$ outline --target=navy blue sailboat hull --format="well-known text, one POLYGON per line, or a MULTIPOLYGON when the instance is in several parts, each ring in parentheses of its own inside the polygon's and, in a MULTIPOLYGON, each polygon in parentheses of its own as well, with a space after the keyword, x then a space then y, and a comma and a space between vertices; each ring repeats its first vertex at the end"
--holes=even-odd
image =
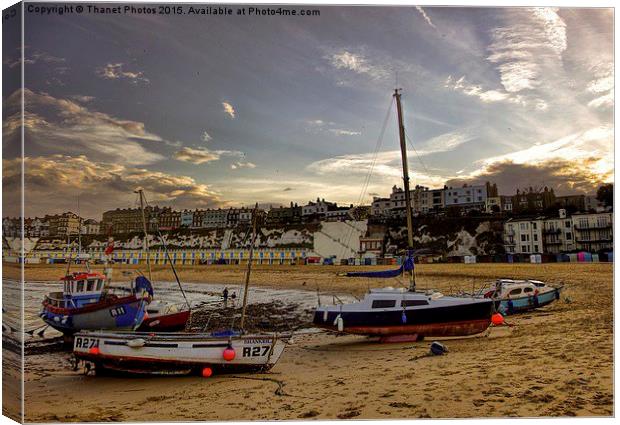
POLYGON ((490 300, 486 302, 475 302, 441 307, 419 308, 403 310, 399 309, 376 311, 330 311, 326 314, 320 311, 315 312, 313 323, 319 327, 331 330, 337 330, 336 319, 340 316, 343 321, 343 332, 375 336, 388 335, 399 335, 416 334, 424 336, 463 336, 476 334, 484 331, 489 327, 494 309, 494 302, 490 300))

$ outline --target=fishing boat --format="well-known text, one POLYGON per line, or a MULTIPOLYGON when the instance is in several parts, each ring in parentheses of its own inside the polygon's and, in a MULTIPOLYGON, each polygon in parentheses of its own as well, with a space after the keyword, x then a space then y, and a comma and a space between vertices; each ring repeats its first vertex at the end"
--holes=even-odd
POLYGON ((338 332, 381 337, 382 341, 414 340, 426 337, 453 337, 474 335, 484 331, 491 325, 491 318, 494 311, 494 303, 492 299, 484 298, 446 296, 434 290, 418 291, 416 287, 414 268, 412 215, 405 133, 403 122, 400 90, 396 89, 393 95, 397 108, 406 210, 408 244, 401 267, 394 270, 345 273, 348 277, 393 278, 406 274, 409 276, 409 288, 391 288, 371 289, 361 301, 345 304, 318 306, 314 314, 313 323, 318 327, 338 332))
POLYGON ((77 334, 74 343, 74 354, 76 359, 94 365, 96 371, 119 371, 143 374, 163 374, 200 372, 205 376, 210 376, 213 371, 267 370, 274 366, 281 356, 292 334, 263 333, 253 334, 246 333, 244 328, 248 301, 248 291, 253 255, 253 249, 256 239, 257 206, 253 215, 253 234, 250 244, 248 263, 245 280, 243 304, 239 329, 227 329, 223 331, 210 333, 200 332, 165 333, 159 332, 84 332, 77 334))
POLYGON ((476 296, 480 298, 493 299, 501 302, 498 308, 500 313, 507 315, 531 310, 545 306, 557 300, 559 300, 563 286, 556 286, 548 285, 541 281, 535 280, 526 280, 498 279, 494 284, 480 291, 476 296))
POLYGON ((148 292, 143 287, 134 287, 132 291, 119 294, 112 293, 106 285, 106 276, 100 273, 87 271, 67 273, 61 280, 63 284, 63 291, 50 293, 46 295, 42 303, 43 307, 39 315, 46 324, 66 335, 71 335, 81 330, 96 329, 135 329, 140 326, 145 316, 145 310, 148 303, 148 292))
POLYGON ((205 368, 215 371, 269 370, 275 365, 281 356, 290 336, 270 334, 255 334, 251 335, 231 334, 227 336, 207 333, 168 333, 82 332, 75 335, 74 352, 76 358, 93 364, 98 373, 103 370, 128 372, 142 374, 167 374, 174 373, 185 374, 194 372, 203 373, 205 368))

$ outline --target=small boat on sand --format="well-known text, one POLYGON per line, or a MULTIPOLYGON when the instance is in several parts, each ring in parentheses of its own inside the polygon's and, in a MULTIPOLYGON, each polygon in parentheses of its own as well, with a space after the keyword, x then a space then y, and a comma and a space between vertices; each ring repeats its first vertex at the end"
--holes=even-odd
POLYGON ((46 324, 66 335, 71 335, 80 330, 97 329, 136 329, 143 321, 148 300, 148 294, 138 287, 129 292, 118 294, 112 293, 106 285, 106 276, 100 273, 87 271, 81 271, 68 274, 61 279, 63 286, 63 292, 53 292, 46 295, 42 303, 42 309, 39 315, 46 324))
POLYGON ((165 333, 117 332, 90 332, 76 333, 74 343, 74 354, 77 359, 93 363, 98 374, 103 370, 144 374, 185 374, 195 372, 201 372, 206 368, 210 368, 214 371, 270 370, 280 358, 291 335, 260 334, 248 335, 233 334, 225 335, 202 333, 165 333))
POLYGON ((554 286, 548 285, 541 281, 535 280, 526 280, 498 279, 495 284, 480 291, 476 296, 483 299, 492 299, 500 302, 498 309, 500 313, 507 315, 532 310, 547 305, 559 299, 563 286, 554 286))

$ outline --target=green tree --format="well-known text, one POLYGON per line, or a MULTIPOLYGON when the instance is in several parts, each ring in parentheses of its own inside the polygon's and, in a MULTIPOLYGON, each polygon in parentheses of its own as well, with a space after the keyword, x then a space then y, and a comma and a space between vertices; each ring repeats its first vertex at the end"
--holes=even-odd
POLYGON ((610 184, 605 184, 600 186, 597 191, 596 198, 606 206, 613 206, 613 183, 608 183, 610 184))

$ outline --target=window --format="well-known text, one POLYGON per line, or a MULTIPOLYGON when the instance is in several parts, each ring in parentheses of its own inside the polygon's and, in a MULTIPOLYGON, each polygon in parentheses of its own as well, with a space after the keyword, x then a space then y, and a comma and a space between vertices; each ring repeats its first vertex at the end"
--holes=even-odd
POLYGON ((570 228, 571 226, 571 222, 569 221, 565 221, 565 226, 566 228, 570 228))
POLYGON ((509 293, 510 296, 514 295, 518 295, 521 294, 522 290, 521 288, 518 288, 511 290, 509 293))
POLYGON ((526 241, 526 235, 522 234, 521 237, 521 241, 524 242, 526 241))
POLYGON ((98 281, 97 279, 97 291, 100 291, 102 288, 103 284, 103 280, 99 279, 98 281))
POLYGON ((536 230, 537 228, 537 223, 533 222, 532 225, 532 229, 536 230))
POLYGON ((78 292, 82 292, 84 289, 84 282, 83 280, 79 280, 78 282, 77 280, 77 287, 76 291, 78 292))
POLYGON ((571 232, 567 232, 566 234, 566 238, 567 240, 571 240, 572 238, 572 234, 571 232))
POLYGON ((374 300, 372 304, 372 308, 388 308, 395 307, 396 301, 394 300, 374 300))
POLYGON ((528 251, 527 245, 522 245, 521 249, 522 247, 522 252, 527 253, 528 251))
POLYGON ((534 245, 534 252, 539 252, 538 247, 538 245, 534 245))
POLYGON ((529 287, 527 287, 523 289, 524 294, 525 293, 528 293, 533 292, 533 288, 529 287))
POLYGON ((535 234, 534 233, 533 238, 534 241, 538 241, 538 236, 539 235, 535 234))
POLYGON ((95 286, 95 280, 91 279, 90 278, 87 282, 86 291, 88 291, 89 292, 94 290, 95 286))
POLYGON ((415 306, 418 305, 427 305, 429 304, 428 301, 424 300, 402 300, 401 303, 401 307, 415 306))

